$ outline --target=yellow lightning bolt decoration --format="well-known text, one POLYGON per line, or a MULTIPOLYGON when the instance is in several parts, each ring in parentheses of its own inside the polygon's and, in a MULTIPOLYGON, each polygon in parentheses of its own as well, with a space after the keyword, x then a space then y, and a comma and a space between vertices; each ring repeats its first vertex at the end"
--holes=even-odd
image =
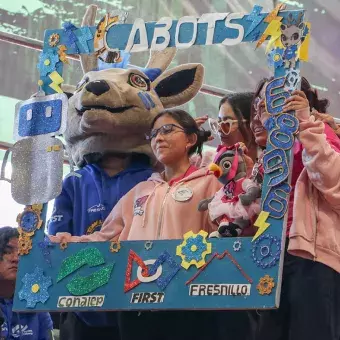
POLYGON ((49 76, 49 77, 52 81, 52 83, 48 86, 50 87, 58 93, 63 93, 63 92, 59 85, 64 82, 64 80, 59 74, 57 71, 53 71, 49 76))
POLYGON ((307 35, 299 48, 298 53, 299 58, 302 62, 303 61, 307 62, 309 58, 309 52, 308 54, 309 48, 310 39, 311 23, 307 21, 306 25, 308 29, 309 30, 307 35))
POLYGON ((254 224, 254 226, 255 226, 259 228, 256 233, 252 240, 252 242, 254 241, 267 230, 270 225, 271 224, 266 222, 266 221, 269 216, 269 212, 263 211, 262 210, 254 224))
MULTIPOLYGON (((272 12, 270 12, 264 20, 264 22, 266 22, 269 24, 265 31, 259 40, 256 46, 256 49, 262 45, 269 35, 273 37, 271 33, 271 32, 275 34, 277 32, 278 28, 277 28, 277 24, 281 22, 283 18, 279 16, 278 17, 278 12, 286 7, 285 6, 284 4, 278 4, 272 12)), ((277 36, 272 43, 279 37, 277 36)))

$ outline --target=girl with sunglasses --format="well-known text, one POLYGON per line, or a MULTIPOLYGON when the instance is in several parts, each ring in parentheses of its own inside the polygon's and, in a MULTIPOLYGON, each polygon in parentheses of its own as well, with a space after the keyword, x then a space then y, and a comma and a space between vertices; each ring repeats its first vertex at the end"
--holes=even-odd
MULTIPOLYGON (((301 91, 296 91, 285 101, 284 112, 295 111, 300 124, 298 136, 293 148, 293 163, 291 181, 292 188, 288 204, 287 237, 281 293, 281 303, 278 310, 266 311, 261 311, 257 337, 260 340, 299 340, 303 339, 314 340, 331 340, 340 339, 340 226, 340 141, 330 126, 315 118, 311 111, 315 109, 319 112, 325 112, 329 101, 318 99, 317 93, 313 90, 307 80, 303 77, 301 85, 301 91)), ((264 79, 259 83, 254 99, 254 103, 250 126, 254 134, 256 142, 263 150, 266 146, 268 135, 266 127, 270 117, 265 108, 265 86, 270 80, 264 79)))

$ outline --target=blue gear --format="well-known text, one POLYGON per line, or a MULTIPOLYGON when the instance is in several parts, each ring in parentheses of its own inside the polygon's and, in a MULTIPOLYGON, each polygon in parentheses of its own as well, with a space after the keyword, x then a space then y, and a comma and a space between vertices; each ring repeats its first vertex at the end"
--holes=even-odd
POLYGON ((281 250, 281 240, 276 237, 267 234, 259 237, 253 244, 252 253, 252 257, 257 266, 263 268, 263 269, 272 267, 276 265, 280 258, 281 250))

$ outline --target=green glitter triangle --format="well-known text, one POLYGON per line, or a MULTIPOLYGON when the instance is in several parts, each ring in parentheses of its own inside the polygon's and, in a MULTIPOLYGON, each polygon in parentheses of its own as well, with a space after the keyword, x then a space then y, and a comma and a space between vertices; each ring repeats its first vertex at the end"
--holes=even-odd
POLYGON ((78 296, 82 295, 86 295, 92 292, 98 288, 108 283, 111 277, 111 274, 113 269, 114 263, 113 263, 106 266, 100 270, 86 277, 82 277, 78 275, 69 282, 66 287, 71 294, 78 296))
POLYGON ((62 263, 58 274, 57 283, 80 268, 85 265, 92 267, 106 263, 105 260, 99 249, 92 247, 90 248, 86 248, 81 250, 75 254, 64 259, 62 263))

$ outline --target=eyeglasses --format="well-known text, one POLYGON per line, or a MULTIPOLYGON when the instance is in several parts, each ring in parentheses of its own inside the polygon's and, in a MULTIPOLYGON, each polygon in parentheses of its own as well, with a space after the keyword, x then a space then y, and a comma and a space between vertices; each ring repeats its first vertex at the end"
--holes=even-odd
POLYGON ((151 130, 150 135, 147 135, 145 136, 147 140, 151 140, 157 136, 159 132, 161 135, 165 135, 169 134, 174 131, 175 128, 178 128, 182 130, 183 131, 185 131, 185 129, 177 125, 173 124, 167 124, 160 127, 161 128, 151 130))
MULTIPOLYGON (((239 121, 237 120, 228 119, 226 120, 220 121, 220 122, 215 119, 211 118, 208 120, 210 128, 214 134, 219 134, 219 130, 220 132, 221 130, 224 135, 228 135, 233 131, 235 131, 235 128, 233 128, 233 125, 239 123, 239 121)), ((241 122, 246 122, 246 120, 242 118, 241 122)))

